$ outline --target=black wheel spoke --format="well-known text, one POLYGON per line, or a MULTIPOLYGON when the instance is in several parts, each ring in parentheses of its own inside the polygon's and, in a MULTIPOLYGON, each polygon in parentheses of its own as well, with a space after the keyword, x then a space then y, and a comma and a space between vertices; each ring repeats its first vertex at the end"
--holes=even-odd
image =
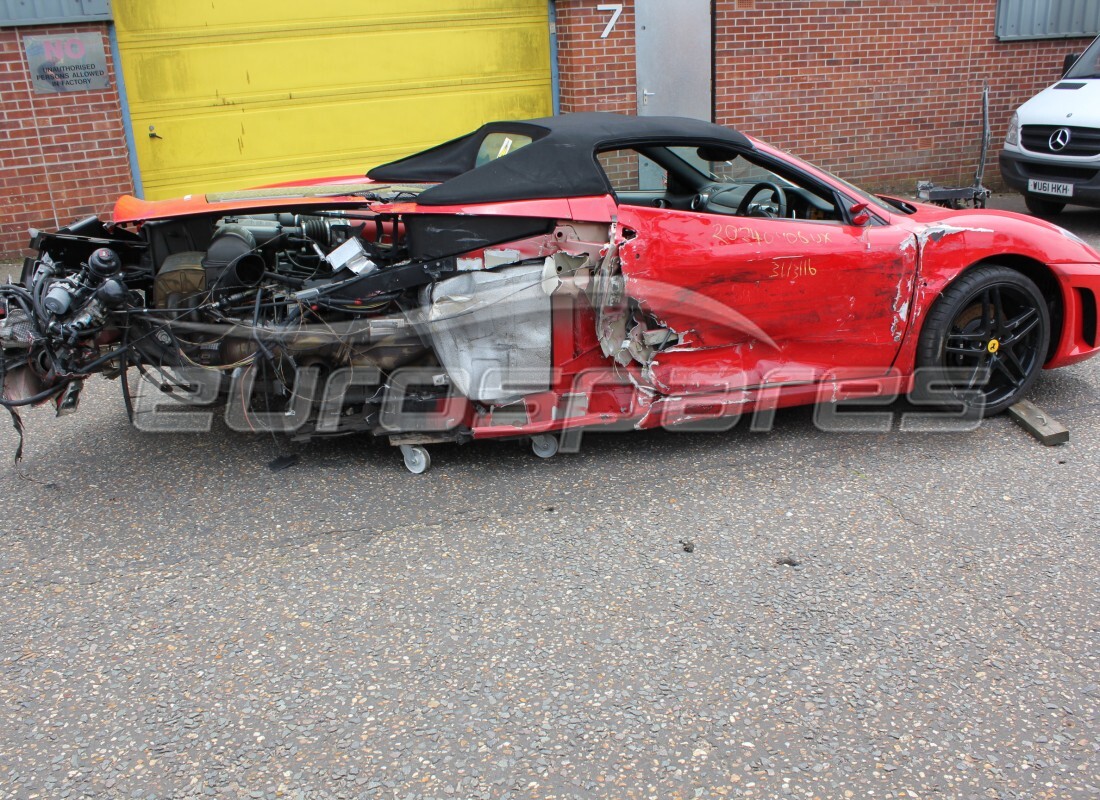
POLYGON ((979 354, 980 355, 966 387, 972 389, 984 384, 988 381, 988 371, 986 368, 986 363, 988 359, 987 352, 983 349, 979 354))
POLYGON ((995 285, 990 288, 990 292, 993 315, 990 327, 986 329, 992 334, 995 330, 999 336, 1003 334, 1003 321, 1005 317, 1003 301, 1000 287, 995 285))
POLYGON ((955 340, 970 342, 984 342, 987 338, 983 333, 979 332, 968 333, 959 331, 961 332, 950 332, 947 337, 948 341, 955 340))
POLYGON ((982 292, 982 304, 981 331, 987 336, 992 333, 993 327, 993 317, 994 311, 992 305, 990 288, 982 292))
POLYGON ((1000 358, 993 359, 993 369, 1001 373, 1014 387, 1018 387, 1022 385, 1024 381, 1024 377, 1014 374, 1005 363, 1005 359, 1000 358))
POLYGON ((947 335, 945 345, 945 352, 957 355, 968 356, 974 356, 984 349, 986 336, 979 332, 952 332, 947 335))
POLYGON ((1040 319, 1037 309, 1029 308, 1005 324, 1006 336, 1002 343, 1003 346, 1011 346, 1024 338, 1038 326, 1040 319))
POLYGON ((1004 355, 1004 360, 1008 360, 1012 365, 1016 372, 1020 377, 1021 384, 1028 374, 1028 372, 1015 352, 1010 349, 1003 349, 1002 352, 1004 355))

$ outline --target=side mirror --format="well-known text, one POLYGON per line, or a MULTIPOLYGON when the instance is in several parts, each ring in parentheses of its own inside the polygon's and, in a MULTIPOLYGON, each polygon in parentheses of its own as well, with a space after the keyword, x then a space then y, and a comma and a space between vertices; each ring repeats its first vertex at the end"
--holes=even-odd
POLYGON ((849 210, 851 215, 851 221, 853 225, 862 227, 868 224, 871 219, 871 214, 867 211, 868 207, 868 203, 858 203, 851 206, 849 210))
POLYGON ((1063 62, 1062 73, 1063 76, 1072 68, 1081 55, 1072 53, 1066 55, 1063 62))

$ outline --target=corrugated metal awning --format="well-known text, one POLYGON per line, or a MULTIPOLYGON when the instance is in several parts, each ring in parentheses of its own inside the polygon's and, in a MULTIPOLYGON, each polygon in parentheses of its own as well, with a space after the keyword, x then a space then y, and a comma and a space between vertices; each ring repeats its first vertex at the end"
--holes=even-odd
POLYGON ((0 27, 54 24, 66 24, 99 21, 110 21, 112 17, 111 0, 0 0, 0 27))
POLYGON ((998 39, 1004 41, 1046 38, 1072 38, 1094 36, 1100 33, 1100 0, 999 0, 997 9, 996 34, 998 39))

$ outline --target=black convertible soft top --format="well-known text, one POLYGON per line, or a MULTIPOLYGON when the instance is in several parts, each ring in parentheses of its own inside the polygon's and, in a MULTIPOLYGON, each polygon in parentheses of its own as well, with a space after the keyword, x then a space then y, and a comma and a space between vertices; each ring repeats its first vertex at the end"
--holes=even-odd
POLYGON ((522 121, 488 123, 472 133, 402 159, 375 167, 366 174, 372 180, 390 183, 439 182, 418 196, 418 205, 458 205, 528 199, 603 195, 612 190, 594 155, 601 150, 646 144, 732 145, 744 150, 752 147, 748 139, 739 132, 699 120, 676 117, 636 117, 610 113, 588 112, 522 121), (477 156, 486 137, 495 133, 531 137, 531 143, 477 167, 477 156))

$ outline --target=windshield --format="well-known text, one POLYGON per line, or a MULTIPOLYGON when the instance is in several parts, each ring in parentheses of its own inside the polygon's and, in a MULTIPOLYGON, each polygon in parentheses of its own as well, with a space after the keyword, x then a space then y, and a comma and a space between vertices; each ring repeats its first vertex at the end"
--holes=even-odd
POLYGON ((782 181, 784 185, 792 185, 788 180, 740 156, 734 150, 727 153, 706 153, 704 148, 677 146, 670 146, 666 149, 708 177, 711 181, 727 183, 750 183, 762 180, 777 179, 782 181))
MULTIPOLYGON (((745 183, 750 184, 765 180, 780 181, 784 187, 795 185, 790 179, 771 170, 764 166, 734 152, 727 153, 728 160, 716 160, 722 155, 715 153, 709 154, 703 149, 674 146, 665 149, 707 176, 712 181, 726 183, 745 183)), ((812 167, 806 162, 786 152, 785 156, 788 161, 808 169, 815 169, 836 181, 858 199, 880 210, 895 213, 899 210, 890 204, 826 170, 818 166, 812 167)))
POLYGON ((1100 78, 1100 37, 1098 37, 1087 49, 1075 63, 1071 69, 1066 73, 1065 78, 1074 79, 1100 78))
POLYGON ((809 169, 815 169, 819 172, 824 174, 841 185, 850 193, 858 199, 866 202, 876 208, 896 214, 897 209, 893 207, 882 199, 866 191, 816 164, 812 166, 803 160, 787 152, 784 156, 791 162, 809 169))

